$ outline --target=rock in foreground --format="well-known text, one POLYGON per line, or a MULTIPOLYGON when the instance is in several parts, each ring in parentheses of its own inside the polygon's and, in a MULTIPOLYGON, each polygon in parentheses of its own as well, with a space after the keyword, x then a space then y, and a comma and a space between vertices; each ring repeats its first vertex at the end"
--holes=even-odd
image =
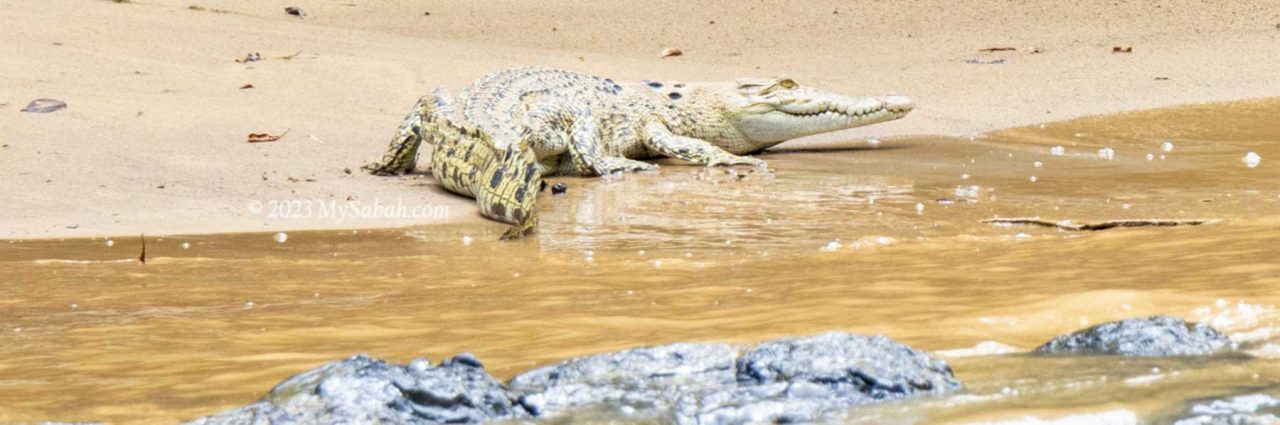
POLYGON ((532 413, 543 415, 585 406, 607 406, 635 417, 656 416, 674 423, 725 424, 770 422, 779 423, 812 422, 839 415, 852 406, 876 401, 951 390, 961 387, 946 363, 884 337, 870 337, 840 333, 829 333, 813 337, 766 342, 744 350, 725 344, 679 344, 582 357, 522 374, 511 380, 511 389, 523 395, 519 401, 532 413))
POLYGON ((748 347, 719 344, 675 344, 581 357, 519 375, 503 386, 486 373, 476 358, 463 354, 434 367, 421 359, 402 366, 358 355, 287 379, 257 403, 198 420, 194 424, 388 423, 392 424, 472 423, 509 419, 535 419, 587 411, 613 418, 652 419, 677 423, 718 424, 804 422, 831 419, 860 404, 954 390, 961 387, 947 364, 887 338, 831 333, 812 337, 779 340, 748 347))
POLYGON ((1165 356, 1188 356, 1209 355, 1232 349, 1232 343, 1225 335, 1207 325, 1186 322, 1180 318, 1168 316, 1152 316, 1105 323, 1055 338, 1036 349, 1034 353, 1053 354, 1080 354, 1142 356, 1146 357, 1165 356))
POLYGON ((262 400, 250 405, 193 421, 193 424, 345 424, 369 423, 396 424, 470 423, 492 420, 526 417, 525 412, 513 404, 503 385, 491 377, 472 356, 464 354, 433 367, 425 360, 416 360, 406 365, 394 364, 360 355, 326 365, 290 378, 276 386, 262 400))

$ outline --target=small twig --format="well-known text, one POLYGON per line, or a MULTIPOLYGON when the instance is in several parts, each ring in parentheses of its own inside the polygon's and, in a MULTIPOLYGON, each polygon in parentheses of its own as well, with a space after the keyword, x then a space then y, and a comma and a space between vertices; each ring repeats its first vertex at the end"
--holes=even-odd
POLYGON ((1006 219, 990 219, 982 220, 984 224, 1003 225, 1030 225, 1054 228, 1069 231, 1098 231, 1124 227, 1156 227, 1193 226, 1211 223, 1217 221, 1210 219, 1187 219, 1183 220, 1169 219, 1137 219, 1113 220, 1090 223, 1077 223, 1070 221, 1060 221, 1056 222, 1034 218, 1010 218, 1006 219))

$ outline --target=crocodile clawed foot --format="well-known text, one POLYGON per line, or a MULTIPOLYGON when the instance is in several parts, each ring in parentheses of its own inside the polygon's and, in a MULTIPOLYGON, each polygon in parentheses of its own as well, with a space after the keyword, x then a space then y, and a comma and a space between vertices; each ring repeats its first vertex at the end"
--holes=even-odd
POLYGON ((532 217, 524 222, 516 225, 506 230, 500 238, 501 241, 512 241, 521 239, 533 233, 535 226, 536 228, 537 218, 532 217))
POLYGON ((756 158, 744 156, 733 156, 714 159, 708 162, 706 166, 726 166, 741 165, 754 167, 763 169, 767 169, 767 163, 764 161, 756 158))
POLYGON ((598 175, 602 176, 623 173, 655 171, 660 167, 658 165, 642 161, 616 157, 607 157, 599 160, 593 172, 598 175))
POLYGON ((398 176, 407 174, 414 169, 415 164, 411 163, 407 164, 398 164, 379 161, 361 166, 361 169, 365 170, 372 174, 380 176, 398 176))

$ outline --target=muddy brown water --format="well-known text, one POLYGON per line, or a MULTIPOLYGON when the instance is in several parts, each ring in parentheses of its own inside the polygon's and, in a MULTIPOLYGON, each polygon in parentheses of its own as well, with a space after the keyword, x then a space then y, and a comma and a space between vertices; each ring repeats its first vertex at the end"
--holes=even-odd
POLYGON ((170 423, 249 403, 289 375, 359 352, 403 362, 422 355, 437 360, 462 351, 474 352, 500 378, 571 356, 676 341, 749 342, 835 330, 885 335, 948 359, 967 389, 957 394, 854 410, 851 423, 962 423, 1089 415, 1085 418, 1160 423, 1196 399, 1269 390, 1280 383, 1280 166, 1280 99, 1148 111, 1014 129, 975 139, 918 138, 766 155, 772 173, 667 165, 658 173, 599 179, 566 179, 568 194, 544 198, 540 233, 517 243, 495 242, 502 226, 488 222, 374 231, 294 232, 281 244, 270 233, 149 238, 147 264, 137 263, 138 237, 0 242, 0 423, 47 420, 170 423), (1253 358, 1198 359, 1034 358, 1020 355, 1053 336, 1108 320, 1166 313, 1213 324, 1230 334, 1253 358), (1119 219, 1215 219, 1209 225, 1078 232, 980 223, 992 217, 1026 217, 1083 222, 1119 219), (1249 151, 1263 158, 1254 168, 1242 160, 1249 151))

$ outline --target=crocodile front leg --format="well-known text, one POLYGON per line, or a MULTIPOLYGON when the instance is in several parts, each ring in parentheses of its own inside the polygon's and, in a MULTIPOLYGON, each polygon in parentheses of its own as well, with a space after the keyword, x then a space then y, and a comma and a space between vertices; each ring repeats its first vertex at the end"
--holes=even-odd
MULTIPOLYGON (((594 119, 589 111, 572 112, 561 110, 553 113, 541 113, 537 115, 539 122, 532 125, 545 135, 537 140, 564 140, 564 129, 568 129, 567 151, 572 167, 572 174, 587 176, 600 176, 623 172, 649 171, 657 169, 656 165, 623 157, 606 155, 602 140, 594 119)), ((613 139, 629 136, 626 134, 612 134, 613 139)), ((630 133, 631 140, 635 140, 634 133, 630 133)))
POLYGON ((686 161, 709 166, 724 165, 747 165, 759 167, 763 167, 767 164, 762 160, 750 157, 734 155, 701 139, 677 135, 673 133, 665 126, 656 122, 650 122, 644 127, 649 136, 644 141, 646 147, 663 155, 686 161))

